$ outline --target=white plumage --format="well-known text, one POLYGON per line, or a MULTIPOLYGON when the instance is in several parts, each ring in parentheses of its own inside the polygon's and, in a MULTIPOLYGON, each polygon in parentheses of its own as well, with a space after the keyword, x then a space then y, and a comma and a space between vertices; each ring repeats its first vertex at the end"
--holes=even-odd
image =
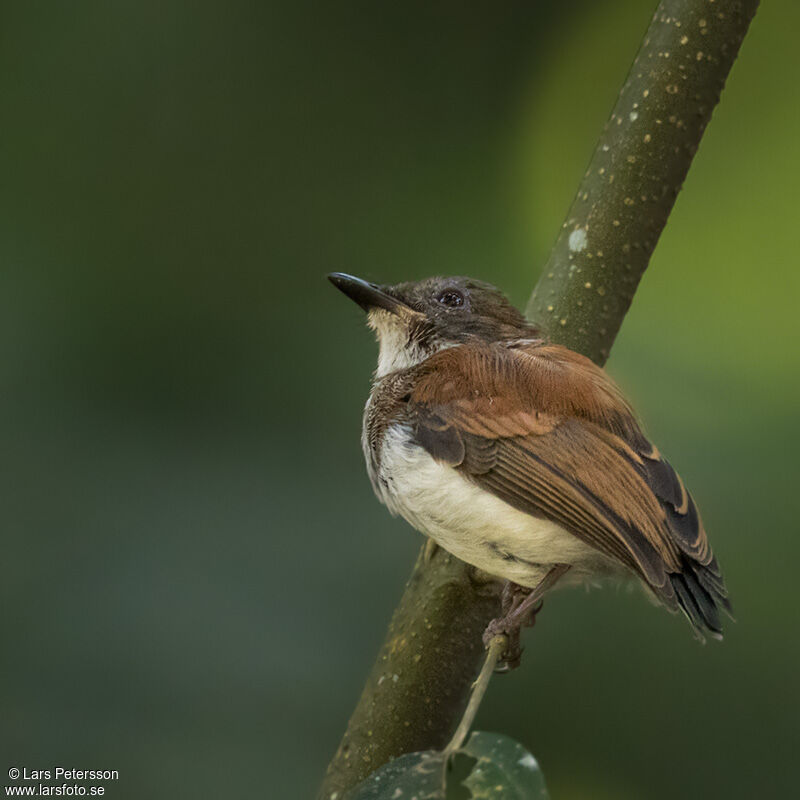
MULTIPOLYGON (((535 587, 554 563, 569 564, 574 567, 568 575, 572 582, 618 572, 620 567, 556 523, 520 511, 474 484, 452 467, 435 461, 424 449, 414 443, 409 427, 396 424, 389 427, 382 443, 379 474, 371 476, 378 495, 394 515, 399 515, 457 557, 489 573, 527 587, 535 587)), ((365 446, 368 466, 372 461, 365 446)))

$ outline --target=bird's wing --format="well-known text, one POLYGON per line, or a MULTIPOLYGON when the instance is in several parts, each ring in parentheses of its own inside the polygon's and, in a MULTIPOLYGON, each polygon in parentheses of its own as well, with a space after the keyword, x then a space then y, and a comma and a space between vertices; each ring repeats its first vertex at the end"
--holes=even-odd
POLYGON ((440 352, 421 364, 409 400, 417 441, 435 458, 453 466, 474 482, 520 510, 554 520, 583 541, 638 572, 668 606, 681 605, 694 622, 717 632, 720 626, 716 603, 727 604, 724 586, 696 508, 680 478, 643 435, 628 404, 606 374, 589 360, 561 346, 522 343, 518 346, 455 347, 440 352))

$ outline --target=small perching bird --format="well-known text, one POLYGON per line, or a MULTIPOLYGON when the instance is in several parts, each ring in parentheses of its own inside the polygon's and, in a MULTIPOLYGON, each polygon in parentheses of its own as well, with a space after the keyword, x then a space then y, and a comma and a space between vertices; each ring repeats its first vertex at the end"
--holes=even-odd
POLYGON ((636 575, 666 608, 683 611, 699 635, 722 636, 720 608, 730 611, 726 588, 695 505, 679 476, 645 437, 629 404, 605 372, 584 356, 544 340, 540 332, 493 286, 467 278, 435 278, 389 286, 379 286, 336 272, 329 280, 367 312, 367 320, 379 340, 378 365, 364 415, 362 441, 369 474, 377 496, 387 507, 458 558, 507 582, 503 616, 489 624, 484 639, 505 632, 516 647, 520 625, 529 621, 541 597, 557 581, 579 583, 605 577, 636 575))

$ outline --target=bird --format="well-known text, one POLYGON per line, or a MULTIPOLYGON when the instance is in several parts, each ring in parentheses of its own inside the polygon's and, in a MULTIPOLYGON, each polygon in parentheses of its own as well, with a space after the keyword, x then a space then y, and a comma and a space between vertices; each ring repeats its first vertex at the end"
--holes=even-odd
POLYGON ((634 410, 606 372, 584 356, 550 340, 493 285, 465 277, 440 277, 382 286, 344 273, 331 273, 328 280, 366 312, 366 320, 378 340, 377 366, 363 414, 362 445, 370 481, 379 500, 437 545, 473 567, 504 582, 502 615, 489 623, 483 636, 486 646, 495 635, 508 636, 507 665, 519 665, 519 628, 532 624, 545 594, 556 585, 592 584, 607 578, 636 578, 663 607, 684 613, 698 638, 722 636, 722 612, 732 612, 726 586, 693 499, 680 477, 644 434, 634 410))

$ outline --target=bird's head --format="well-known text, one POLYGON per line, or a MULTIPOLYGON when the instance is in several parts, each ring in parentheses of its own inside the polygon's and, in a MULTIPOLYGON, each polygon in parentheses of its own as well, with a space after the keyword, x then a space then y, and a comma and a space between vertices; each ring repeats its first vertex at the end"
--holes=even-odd
POLYGON ((437 351, 460 344, 539 338, 539 329, 526 320, 501 292, 492 285, 465 277, 432 277, 420 281, 380 286, 343 273, 334 273, 328 276, 332 283, 366 311, 368 325, 375 330, 379 343, 379 356, 376 377, 417 364, 437 351))

